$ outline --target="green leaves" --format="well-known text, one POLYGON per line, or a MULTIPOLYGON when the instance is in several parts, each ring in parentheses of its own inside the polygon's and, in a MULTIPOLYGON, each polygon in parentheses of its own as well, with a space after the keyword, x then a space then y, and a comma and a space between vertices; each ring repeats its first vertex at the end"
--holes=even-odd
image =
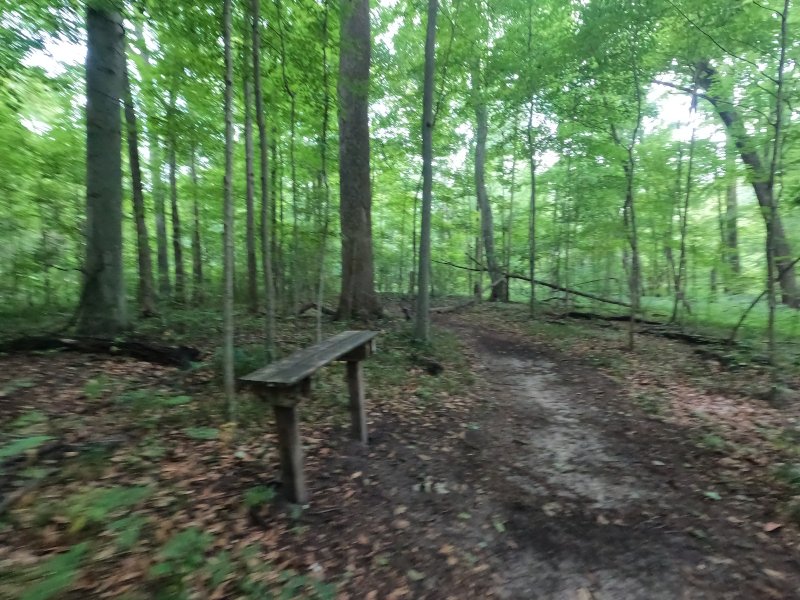
POLYGON ((20 455, 36 448, 45 442, 54 439, 50 436, 44 435, 38 435, 36 436, 31 436, 18 439, 0 448, 0 461, 20 455))
POLYGON ((66 552, 55 556, 49 559, 43 564, 35 569, 35 575, 41 580, 22 593, 21 600, 46 600, 57 597, 69 588, 76 577, 82 561, 89 547, 89 543, 85 542, 74 546, 66 552))

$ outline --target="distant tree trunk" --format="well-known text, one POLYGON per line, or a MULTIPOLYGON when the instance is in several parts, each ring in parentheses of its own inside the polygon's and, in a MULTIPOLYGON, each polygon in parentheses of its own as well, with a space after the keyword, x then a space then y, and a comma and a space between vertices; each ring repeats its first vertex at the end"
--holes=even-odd
POLYGON ((123 93, 125 55, 122 19, 118 12, 90 7, 86 11, 87 33, 86 80, 87 163, 86 248, 83 286, 79 309, 78 330, 80 334, 114 336, 127 326, 127 315, 122 263, 122 182, 121 159, 121 120, 120 103, 123 93))
POLYGON ((503 276, 496 257, 494 242, 494 230, 492 210, 485 182, 486 143, 488 135, 488 119, 487 108, 480 81, 481 77, 480 64, 474 64, 472 71, 472 89, 474 108, 476 119, 475 172, 476 195, 481 217, 481 229, 487 266, 490 277, 490 301, 502 301, 505 295, 504 291, 507 281, 503 276))
POLYGON ((433 144, 432 140, 434 123, 433 104, 435 65, 436 24, 438 13, 438 0, 428 0, 423 91, 423 107, 422 130, 423 145, 422 150, 423 167, 422 204, 418 274, 418 284, 416 308, 415 337, 419 340, 428 342, 430 338, 430 314, 431 230, 432 193, 433 173, 432 169, 433 151, 433 144))
POLYGON ((265 345, 267 360, 271 361, 275 355, 274 339, 275 319, 275 291, 273 275, 273 253, 274 231, 272 227, 271 200, 271 182, 274 190, 275 172, 273 163, 273 178, 270 182, 270 174, 268 140, 264 110, 261 76, 260 0, 251 0, 252 24, 252 40, 254 87, 256 110, 256 118, 259 134, 259 147, 260 169, 259 173, 261 200, 261 250, 263 281, 265 301, 265 345))
POLYGON ((327 251, 330 216, 330 190, 327 166, 328 136, 330 102, 328 54, 329 18, 330 9, 328 0, 324 0, 324 10, 322 27, 323 31, 322 42, 322 73, 323 95, 323 110, 319 146, 320 144, 320 180, 322 196, 323 224, 321 236, 319 259, 319 277, 317 289, 317 342, 322 341, 322 320, 325 290, 325 263, 327 251))
MULTIPOLYGON (((166 224, 166 210, 162 172, 163 163, 162 156, 162 150, 156 124, 155 109, 152 105, 146 108, 147 124, 147 143, 150 157, 149 166, 155 215, 157 251, 158 286, 159 294, 162 300, 169 298, 171 293, 168 242, 166 224)), ((133 24, 136 32, 136 45, 148 66, 150 65, 150 53, 147 47, 141 23, 137 21, 133 24)), ((149 84, 151 89, 156 88, 156 82, 150 79, 149 84)))
POLYGON ((527 135, 529 159, 530 181, 530 194, 528 234, 529 254, 528 258, 529 262, 530 292, 529 306, 530 316, 536 318, 536 305, 535 282, 536 270, 535 266, 536 252, 536 212, 537 204, 536 171, 537 168, 533 127, 533 103, 531 103, 529 111, 529 117, 527 127, 527 135))
MULTIPOLYGON (((686 244, 688 228, 688 213, 693 184, 693 171, 696 140, 696 127, 692 126, 687 167, 686 182, 684 190, 683 205, 679 210, 679 216, 680 228, 679 257, 675 280, 673 308, 670 322, 678 321, 680 305, 689 306, 686 291, 686 283, 687 257, 686 244)), ((695 111, 694 100, 693 104, 692 113, 695 111)))
POLYGON ((372 239, 371 211, 370 150, 368 108, 368 98, 371 45, 369 14, 369 0, 342 0, 339 79, 338 89, 339 103, 340 212, 342 247, 342 283, 337 314, 340 319, 360 318, 365 319, 382 314, 380 303, 375 292, 372 239))
MULTIPOLYGON (((287 59, 285 47, 285 34, 283 24, 283 18, 281 13, 282 7, 280 0, 275 0, 278 13, 277 23, 280 41, 281 71, 283 86, 290 101, 290 128, 289 155, 291 186, 292 227, 291 270, 291 300, 290 313, 295 315, 299 307, 299 298, 301 281, 299 263, 299 211, 298 184, 295 155, 296 137, 296 95, 290 84, 286 71, 287 59)), ((344 4, 342 10, 345 10, 344 4)))
POLYGON ((190 162, 190 176, 192 185, 193 207, 192 261, 193 281, 193 297, 194 303, 199 305, 204 302, 204 282, 202 252, 200 208, 198 198, 198 185, 196 167, 196 149, 193 144, 191 151, 190 162))
POLYGON ((772 246, 771 251, 777 271, 781 274, 779 283, 781 288, 783 304, 800 309, 800 296, 798 292, 795 270, 792 264, 793 255, 777 206, 774 185, 770 184, 769 167, 765 166, 743 124, 734 104, 728 99, 724 99, 716 92, 712 91, 712 85, 717 76, 716 69, 707 61, 701 61, 698 67, 700 74, 699 83, 701 88, 707 91, 706 97, 714 107, 723 122, 728 133, 734 142, 743 162, 751 170, 751 182, 767 228, 771 230, 772 246))
POLYGON ((735 158, 731 152, 729 158, 727 167, 729 180, 726 191, 725 219, 724 220, 724 241, 725 259, 727 263, 730 274, 734 279, 741 274, 741 269, 738 248, 738 211, 737 182, 735 158))
POLYGON ((175 265, 175 292, 174 301, 179 304, 185 303, 185 272, 184 268, 180 218, 178 204, 177 182, 176 137, 174 130, 171 134, 169 153, 169 174, 173 243, 173 249, 175 265))
POLYGON ((127 140, 131 178, 134 217, 137 235, 138 286, 137 297, 140 314, 145 317, 156 315, 156 303, 152 267, 151 251, 146 221, 142 179, 139 155, 137 121, 128 74, 127 65, 125 65, 124 78, 124 110, 127 128, 127 140))
POLYGON ((257 313, 258 307, 257 264, 256 259, 255 236, 254 191, 254 162, 253 131, 251 109, 251 89, 248 72, 249 65, 245 64, 244 91, 245 126, 244 130, 246 167, 246 243, 247 265, 247 296, 249 308, 252 313, 257 313))
POLYGON ((223 219, 224 223, 223 264, 223 382, 230 421, 235 422, 237 417, 235 392, 234 353, 234 220, 233 187, 233 154, 234 148, 233 125, 233 65, 231 53, 232 11, 232 0, 223 0, 223 28, 225 77, 224 94, 225 133, 225 163, 223 219))

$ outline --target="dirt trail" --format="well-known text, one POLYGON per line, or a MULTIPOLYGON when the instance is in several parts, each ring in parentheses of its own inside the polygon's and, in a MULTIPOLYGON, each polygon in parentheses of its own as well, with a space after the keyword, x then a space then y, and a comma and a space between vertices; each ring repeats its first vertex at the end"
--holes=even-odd
POLYGON ((787 547, 796 536, 779 539, 767 536, 751 522, 761 516, 758 489, 740 488, 736 502, 716 501, 703 493, 713 489, 714 458, 693 443, 690 433, 653 418, 631 406, 608 378, 572 359, 535 346, 523 338, 482 329, 456 316, 440 320, 459 335, 474 354, 476 373, 490 399, 481 427, 467 442, 480 449, 475 465, 489 480, 488 512, 505 514, 506 540, 498 536, 495 567, 496 596, 509 599, 600 600, 703 598, 800 598, 800 566, 796 548, 787 547))

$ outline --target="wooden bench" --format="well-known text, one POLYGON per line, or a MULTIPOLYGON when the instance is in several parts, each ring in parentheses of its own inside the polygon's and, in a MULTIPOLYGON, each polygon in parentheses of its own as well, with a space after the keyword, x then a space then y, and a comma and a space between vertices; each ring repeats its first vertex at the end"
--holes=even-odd
POLYGON ((284 494, 290 501, 303 504, 307 502, 308 498, 303 469, 303 453, 296 407, 301 400, 310 396, 311 388, 311 378, 317 370, 335 361, 342 361, 347 363, 346 377, 349 391, 352 436, 364 444, 368 442, 366 421, 365 396, 362 361, 371 355, 374 349, 374 339, 379 333, 372 331, 345 331, 315 345, 298 351, 293 354, 239 379, 253 389, 259 396, 273 406, 276 418, 284 494))

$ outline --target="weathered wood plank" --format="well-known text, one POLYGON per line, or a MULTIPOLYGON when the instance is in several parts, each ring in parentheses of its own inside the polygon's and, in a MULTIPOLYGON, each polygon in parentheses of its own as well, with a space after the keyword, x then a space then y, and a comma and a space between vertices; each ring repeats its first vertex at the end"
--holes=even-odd
POLYGON ((364 383, 362 362, 357 361, 346 362, 347 368, 347 381, 350 399, 349 408, 351 415, 351 433, 353 438, 358 440, 365 445, 368 443, 368 436, 366 418, 365 388, 364 383))
POLYGON ((303 467, 303 450, 299 430, 299 424, 296 407, 274 405, 278 436, 282 476, 283 492, 288 500, 295 503, 304 504, 308 502, 308 495, 303 467))
POLYGON ((292 386, 314 374, 320 368, 343 357, 370 342, 379 333, 372 331, 345 331, 318 344, 298 351, 293 354, 241 378, 244 382, 276 387, 285 387, 292 386))

